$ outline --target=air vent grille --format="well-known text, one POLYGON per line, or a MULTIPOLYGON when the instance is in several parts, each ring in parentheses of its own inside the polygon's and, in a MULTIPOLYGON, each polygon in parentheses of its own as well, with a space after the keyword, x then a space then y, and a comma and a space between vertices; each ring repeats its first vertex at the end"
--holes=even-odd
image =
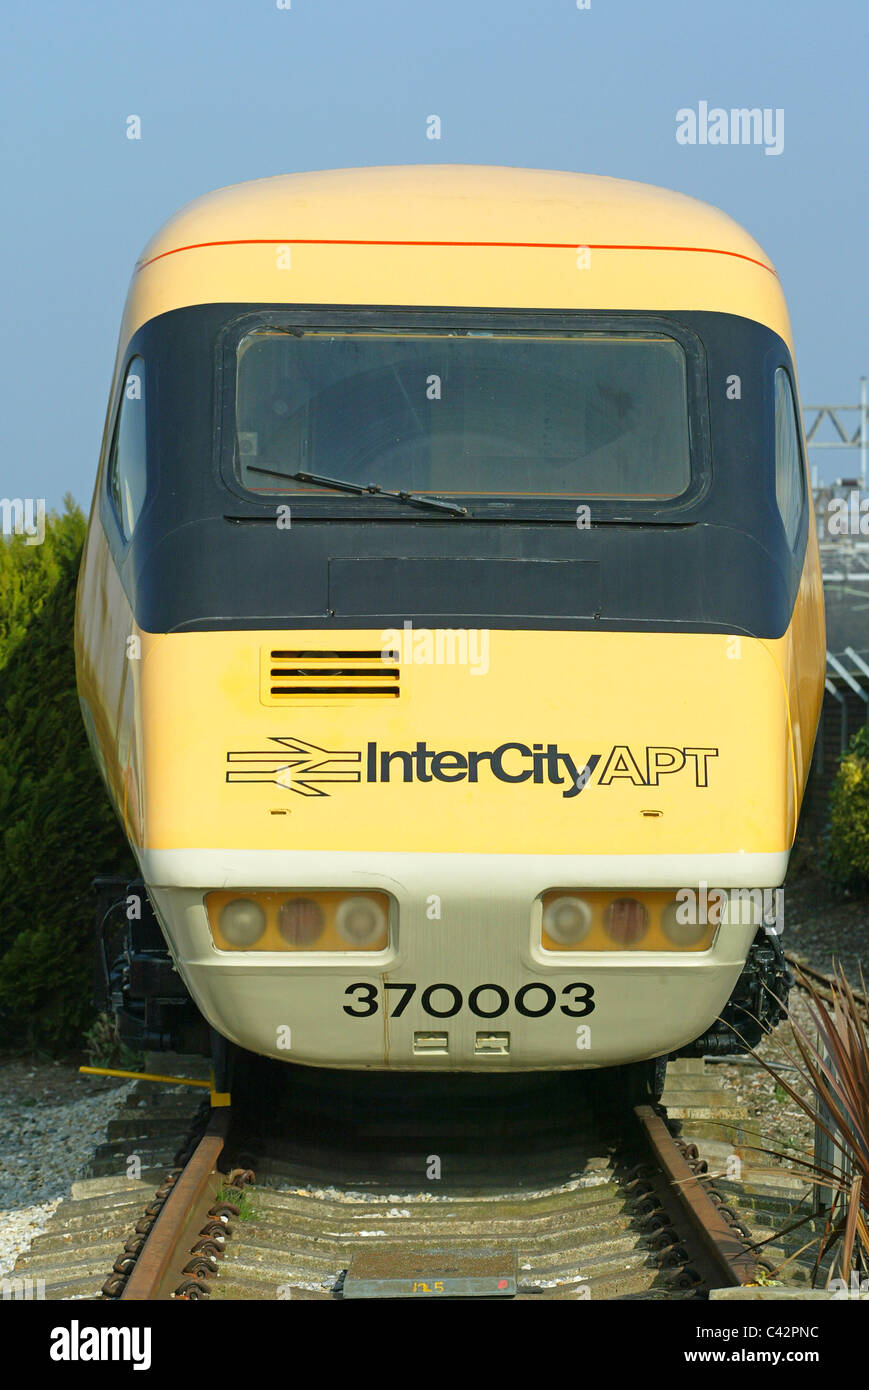
POLYGON ((342 699, 379 698, 396 699, 400 694, 400 675, 397 652, 377 650, 295 650, 263 648, 261 659, 261 697, 266 704, 282 704, 300 700, 332 698, 342 699))

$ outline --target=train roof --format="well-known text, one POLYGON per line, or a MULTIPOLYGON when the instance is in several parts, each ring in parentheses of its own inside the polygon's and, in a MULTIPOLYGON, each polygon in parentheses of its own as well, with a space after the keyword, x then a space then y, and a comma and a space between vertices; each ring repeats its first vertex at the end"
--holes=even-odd
POLYGON ((379 304, 668 311, 684 309, 730 312, 763 322, 791 344, 787 310, 773 266, 758 243, 724 212, 680 193, 632 181, 570 172, 464 165, 420 165, 333 170, 283 175, 225 187, 188 203, 164 224, 147 245, 136 267, 126 308, 121 347, 144 321, 169 310, 200 303, 379 304))

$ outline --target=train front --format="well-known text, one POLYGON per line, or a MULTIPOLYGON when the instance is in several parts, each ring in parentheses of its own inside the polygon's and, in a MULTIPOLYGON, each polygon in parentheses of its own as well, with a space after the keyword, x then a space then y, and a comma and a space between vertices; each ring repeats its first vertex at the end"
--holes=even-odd
POLYGON ((695 306, 684 288, 699 257, 670 255, 664 283, 649 233, 586 276, 520 226, 508 257, 479 279, 485 228, 465 220, 421 293, 412 200, 396 183, 388 216, 402 219, 407 247, 317 248, 293 293, 242 285, 231 251, 213 249, 230 282, 220 297, 144 316, 127 349, 148 380, 148 492, 129 552, 119 551, 140 655, 125 666, 131 725, 118 775, 130 837, 179 973, 209 1024, 242 1047, 277 1058, 331 1067, 472 1070, 611 1066, 669 1054, 724 1026, 716 1023, 753 957, 776 939, 782 884, 812 747, 819 697, 820 590, 786 321, 761 263, 704 267, 695 306))

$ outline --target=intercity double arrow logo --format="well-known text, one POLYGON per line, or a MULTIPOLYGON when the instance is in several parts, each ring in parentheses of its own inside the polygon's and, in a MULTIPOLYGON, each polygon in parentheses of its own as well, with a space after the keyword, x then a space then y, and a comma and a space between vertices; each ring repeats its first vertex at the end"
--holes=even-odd
POLYGON ((420 739, 413 748, 386 750, 370 739, 363 750, 330 750, 290 736, 272 736, 269 750, 227 752, 227 763, 248 765, 226 772, 227 783, 270 783, 307 797, 329 797, 320 786, 344 783, 408 783, 477 784, 481 776, 509 785, 527 784, 557 786, 563 799, 576 799, 594 778, 594 786, 603 788, 628 782, 635 787, 659 787, 662 779, 681 774, 698 788, 708 788, 711 761, 719 757, 718 747, 647 745, 642 747, 616 744, 605 753, 589 752, 584 765, 554 743, 506 741, 489 750, 439 750, 420 739))
POLYGON ((319 783, 332 783, 361 782, 361 752, 357 750, 330 751, 308 742, 290 737, 271 737, 269 742, 280 747, 271 750, 227 752, 227 763, 246 763, 252 765, 242 770, 226 771, 227 783, 271 783, 304 796, 324 797, 329 794, 319 788, 319 783), (345 766, 356 764, 356 769, 345 766))

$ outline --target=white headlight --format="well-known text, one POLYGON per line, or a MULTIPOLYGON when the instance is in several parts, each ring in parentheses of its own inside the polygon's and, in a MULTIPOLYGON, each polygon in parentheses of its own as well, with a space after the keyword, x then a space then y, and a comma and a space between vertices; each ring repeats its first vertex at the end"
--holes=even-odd
POLYGON ((363 897, 352 897, 341 902, 337 909, 335 917, 335 926, 339 935, 351 945, 365 945, 385 934, 387 925, 387 915, 383 907, 375 900, 363 897))
POLYGON ((264 933, 266 925, 265 913, 260 905, 248 898, 240 898, 227 903, 220 912, 219 927, 222 936, 234 947, 246 947, 255 944, 264 933))
POLYGON ((543 924, 546 934, 553 940, 561 944, 572 945, 582 940, 589 932, 592 920, 592 911, 587 902, 577 897, 566 896, 553 899, 547 905, 543 914, 543 924))
POLYGON ((661 927, 668 940, 678 947, 687 948, 697 945, 708 933, 709 927, 702 914, 697 912, 696 905, 688 915, 696 920, 684 922, 678 920, 680 909, 683 916, 686 915, 684 905, 674 899, 665 908, 661 917, 661 927))

